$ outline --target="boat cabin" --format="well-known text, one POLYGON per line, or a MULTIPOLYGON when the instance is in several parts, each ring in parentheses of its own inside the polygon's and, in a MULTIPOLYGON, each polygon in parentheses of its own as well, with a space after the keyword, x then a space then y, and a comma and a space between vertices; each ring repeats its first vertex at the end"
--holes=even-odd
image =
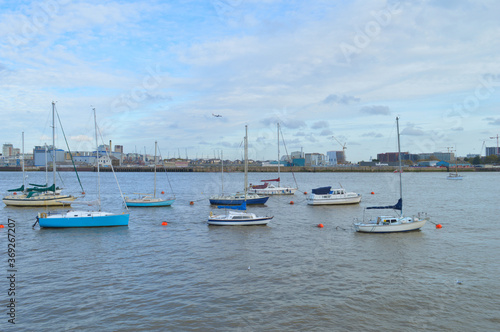
POLYGON ((385 225, 394 224, 398 222, 398 219, 394 217, 379 216, 377 219, 377 224, 381 224, 385 225))

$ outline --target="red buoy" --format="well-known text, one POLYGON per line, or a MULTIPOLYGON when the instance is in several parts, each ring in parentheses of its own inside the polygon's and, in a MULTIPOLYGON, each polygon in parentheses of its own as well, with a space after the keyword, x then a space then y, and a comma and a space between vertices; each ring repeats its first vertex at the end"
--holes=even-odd
POLYGON ((320 223, 320 224, 317 225, 318 228, 323 228, 324 226, 324 225, 320 223))
POLYGON ((16 191, 15 193, 14 191, 13 195, 17 195, 16 191))
POLYGON ((371 194, 374 195, 374 192, 372 190, 371 194))
POLYGON ((162 224, 163 226, 167 226, 169 224, 165 221, 163 221, 162 224))
POLYGON ((441 229, 442 227, 442 225, 441 224, 437 224, 436 227, 437 229, 441 229))
POLYGON ((189 204, 191 205, 194 205, 194 202, 192 201, 191 200, 189 204))
POLYGON ((4 228, 4 225, 0 224, 0 228, 4 228))
POLYGON ((294 201, 290 201, 290 205, 293 205, 294 203, 294 201))
POLYGON ((304 195, 307 195, 307 192, 304 192, 304 195))
POLYGON ((163 192, 162 190, 161 194, 165 194, 164 190, 163 192))

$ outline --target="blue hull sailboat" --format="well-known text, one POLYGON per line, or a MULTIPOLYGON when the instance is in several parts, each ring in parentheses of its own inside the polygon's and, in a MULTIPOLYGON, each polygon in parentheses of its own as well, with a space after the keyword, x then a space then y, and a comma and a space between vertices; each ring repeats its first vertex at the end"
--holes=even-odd
POLYGON ((155 198, 150 196, 145 196, 136 200, 132 199, 126 201, 127 208, 128 207, 158 207, 171 206, 175 201, 175 199, 164 200, 159 198, 155 198))
POLYGON ((155 140, 155 147, 154 170, 154 185, 153 194, 136 194, 140 196, 137 198, 133 198, 125 197, 125 203, 127 207, 160 207, 171 206, 175 202, 175 198, 164 199, 156 196, 156 161, 157 143, 155 140))
MULTIPOLYGON (((207 222, 209 225, 226 226, 241 226, 262 225, 266 225, 274 216, 258 216, 255 214, 246 211, 247 204, 248 176, 248 151, 247 128, 245 125, 246 133, 244 141, 245 145, 245 190, 243 196, 243 201, 238 204, 240 206, 234 206, 228 207, 227 201, 222 206, 218 206, 219 209, 225 209, 227 213, 215 215, 211 212, 207 222), (234 210, 241 210, 239 211, 232 211, 234 210)), ((265 197, 267 202, 268 197, 265 197)))
POLYGON ((70 211, 60 214, 50 214, 40 213, 37 219, 41 228, 56 228, 79 227, 100 227, 123 226, 128 226, 129 218, 129 214, 116 214, 99 211, 70 211))
MULTIPOLYGON (((97 168, 98 198, 97 202, 98 206, 98 211, 69 211, 62 213, 39 213, 36 218, 41 228, 70 228, 93 227, 128 226, 129 218, 129 214, 125 212, 120 214, 105 212, 101 211, 100 198, 99 164, 98 131, 95 108, 93 109, 94 115, 96 142, 96 162, 97 168)), ((112 164, 111 167, 113 171, 112 164)))
MULTIPOLYGON (((223 162, 221 162, 221 172, 222 194, 209 197, 209 201, 211 205, 240 205, 244 203, 247 205, 261 205, 265 204, 268 200, 270 196, 265 196, 254 193, 248 193, 248 181, 247 177, 248 171, 248 148, 249 147, 245 146, 245 175, 244 192, 238 192, 234 194, 224 194, 223 177, 223 162)), ((246 133, 245 140, 247 140, 247 126, 246 129, 246 133)))
POLYGON ((226 196, 222 195, 210 198, 209 200, 211 205, 241 205, 244 201, 248 205, 262 205, 266 203, 269 198, 268 196, 262 196, 255 194, 247 194, 247 197, 245 201, 245 193, 237 193, 233 195, 228 195, 226 196))

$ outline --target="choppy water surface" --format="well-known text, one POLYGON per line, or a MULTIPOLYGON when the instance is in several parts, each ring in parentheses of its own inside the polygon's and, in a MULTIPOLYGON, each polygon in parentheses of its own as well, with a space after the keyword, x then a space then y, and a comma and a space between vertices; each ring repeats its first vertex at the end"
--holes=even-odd
MULTIPOLYGON (((307 207, 303 193, 285 197, 270 197, 266 207, 252 207, 250 211, 275 217, 267 227, 227 227, 207 226, 206 220, 210 211, 208 196, 220 191, 220 173, 170 173, 169 177, 177 199, 173 206, 164 208, 130 209, 130 227, 90 229, 32 229, 37 209, 0 206, 0 223, 6 225, 8 216, 16 221, 16 263, 18 268, 16 283, 16 330, 58 331, 71 330, 130 331, 402 331, 426 330, 457 331, 496 331, 500 325, 499 237, 498 173, 466 174, 463 181, 448 181, 445 173, 404 173, 404 205, 407 216, 424 210, 432 217, 431 222, 443 224, 442 230, 429 223, 419 232, 396 234, 359 234, 351 226, 354 218, 363 219, 363 207, 380 204, 394 204, 398 197, 398 174, 338 173, 296 173, 300 190, 309 191, 314 187, 340 184, 348 190, 363 194, 362 204, 353 206, 307 207), (315 227, 322 222, 325 228, 315 227)), ((118 173, 117 177, 124 193, 148 192, 152 186, 152 173, 118 173)), ((112 173, 101 174, 103 210, 117 213, 122 207, 112 173)), ((0 187, 2 191, 19 186, 22 179, 20 173, 1 172, 0 187)), ((225 174, 225 192, 240 190, 244 181, 241 173, 225 174)), ((82 173, 81 178, 89 200, 96 193, 94 173, 82 173)), ((74 174, 60 173, 68 194, 79 192, 74 174)), ((3 273, 7 270, 7 227, 0 230, 3 273)), ((0 330, 15 330, 7 321, 7 308, 2 304, 0 330)), ((170 191, 164 174, 158 174, 159 190, 170 191)), ((29 182, 44 182, 44 173, 29 173, 29 182)), ((8 283, 3 277, 0 286, 3 301, 6 305, 8 283)), ((248 177, 255 183, 269 175, 252 172, 248 177)), ((285 182, 293 183, 292 174, 281 174, 285 182)))

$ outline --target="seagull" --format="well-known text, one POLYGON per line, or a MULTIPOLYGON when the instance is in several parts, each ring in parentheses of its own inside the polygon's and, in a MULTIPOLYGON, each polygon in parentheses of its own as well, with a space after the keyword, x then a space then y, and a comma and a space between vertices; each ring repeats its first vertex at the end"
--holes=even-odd
POLYGON ((249 272, 251 268, 251 267, 249 265, 248 270, 249 272))
POLYGON ((222 115, 212 113, 212 116, 215 117, 222 117, 222 115))
POLYGON ((462 284, 462 281, 458 280, 456 280, 456 283, 460 285, 462 284))

